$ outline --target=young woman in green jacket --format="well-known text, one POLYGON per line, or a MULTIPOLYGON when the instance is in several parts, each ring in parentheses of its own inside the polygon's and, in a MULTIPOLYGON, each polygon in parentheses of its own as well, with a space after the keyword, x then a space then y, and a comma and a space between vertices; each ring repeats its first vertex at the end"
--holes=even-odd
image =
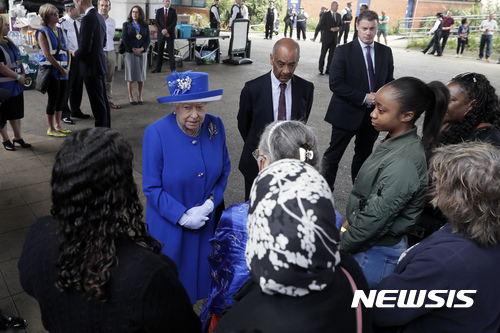
POLYGON ((371 112, 372 124, 378 131, 387 131, 388 135, 377 147, 364 163, 355 181, 354 186, 347 203, 346 220, 342 228, 342 248, 353 255, 360 265, 371 288, 375 287, 381 279, 393 271, 399 257, 408 248, 407 235, 422 211, 428 184, 426 161, 424 151, 424 144, 433 145, 437 140, 444 115, 448 106, 449 94, 445 85, 436 81, 427 84, 417 78, 404 77, 387 84, 377 92, 375 109, 371 112), (424 121, 422 140, 417 134, 415 123, 423 112, 427 112, 424 121))

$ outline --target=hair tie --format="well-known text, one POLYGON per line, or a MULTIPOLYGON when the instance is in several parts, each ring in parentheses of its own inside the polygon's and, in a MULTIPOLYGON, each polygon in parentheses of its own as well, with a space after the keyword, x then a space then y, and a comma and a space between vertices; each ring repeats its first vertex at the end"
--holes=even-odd
POLYGON ((307 157, 308 160, 312 160, 313 156, 314 158, 314 152, 311 150, 307 150, 307 152, 304 148, 300 147, 299 150, 299 159, 301 162, 305 162, 307 157))

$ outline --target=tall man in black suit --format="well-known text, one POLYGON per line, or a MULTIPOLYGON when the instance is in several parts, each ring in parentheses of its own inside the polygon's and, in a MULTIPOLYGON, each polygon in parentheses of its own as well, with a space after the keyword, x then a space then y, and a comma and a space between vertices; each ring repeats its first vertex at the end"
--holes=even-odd
POLYGON ((283 38, 275 43, 270 59, 273 70, 257 78, 247 82, 241 92, 238 116, 238 129, 244 141, 244 145, 239 164, 239 169, 245 177, 245 200, 248 200, 250 191, 253 181, 259 172, 257 164, 251 153, 258 148, 261 133, 267 124, 277 120, 298 120, 307 122, 312 107, 314 87, 313 83, 307 81, 295 75, 294 72, 299 62, 300 56, 300 47, 293 39, 283 38), (280 106, 279 102, 281 94, 284 94, 285 114, 279 112, 280 106))
POLYGON ((331 10, 323 14, 319 23, 319 27, 322 32, 322 37, 321 41, 322 43, 321 52, 319 60, 319 71, 320 75, 323 75, 325 57, 327 52, 329 52, 328 56, 328 60, 326 70, 326 74, 328 74, 330 69, 332 60, 337 44, 338 32, 340 28, 342 23, 341 19, 341 15, 337 12, 339 5, 337 1, 333 1, 331 4, 331 10))
POLYGON ((169 56, 170 68, 172 72, 176 69, 175 64, 174 48, 175 32, 175 27, 177 23, 177 13, 175 9, 170 7, 171 1, 169 0, 163 0, 164 7, 156 10, 155 23, 158 33, 158 38, 157 42, 158 46, 157 61, 157 66, 151 73, 157 73, 161 72, 164 51, 165 41, 167 42, 167 48, 169 56))
POLYGON ((79 10, 81 14, 85 14, 81 22, 80 32, 78 44, 78 49, 72 51, 73 57, 79 58, 80 64, 80 73, 84 77, 84 81, 94 117, 96 127, 111 127, 110 108, 106 93, 106 81, 107 65, 103 50, 106 43, 106 33, 107 29, 106 24, 103 18, 92 4, 91 0, 73 0, 77 9, 79 10))
POLYGON ((351 174, 353 183, 365 159, 371 154, 374 143, 378 137, 378 133, 371 124, 370 114, 375 104, 375 95, 378 89, 394 79, 393 74, 394 68, 391 48, 373 41, 378 27, 378 18, 377 13, 366 9, 359 17, 357 23, 358 39, 338 47, 334 56, 329 79, 330 88, 333 93, 325 118, 332 126, 331 142, 323 157, 323 172, 329 186, 333 189, 339 163, 352 137, 356 136, 355 143, 355 154, 352 161, 351 174))

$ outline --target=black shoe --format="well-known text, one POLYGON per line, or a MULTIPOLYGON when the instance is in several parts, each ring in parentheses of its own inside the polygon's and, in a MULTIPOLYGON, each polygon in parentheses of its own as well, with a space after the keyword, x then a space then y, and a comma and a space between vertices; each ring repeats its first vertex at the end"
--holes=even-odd
POLYGON ((72 114, 71 116, 75 118, 86 119, 90 118, 90 115, 85 114, 81 113, 77 113, 79 114, 72 114))
POLYGON ((30 148, 32 145, 25 142, 23 138, 17 140, 15 139, 11 140, 13 141, 13 145, 14 147, 16 142, 18 144, 23 148, 30 148))
POLYGON ((27 324, 26 320, 23 319, 19 317, 9 317, 3 314, 0 314, 0 329, 15 328, 25 328, 27 324))
POLYGON ((10 140, 6 140, 8 141, 3 141, 2 143, 5 149, 9 151, 13 151, 16 150, 13 144, 10 140))
POLYGON ((321 69, 319 72, 319 75, 324 75, 323 71, 321 69))
POLYGON ((64 123, 74 125, 75 123, 72 119, 68 117, 69 118, 63 118, 62 120, 64 123))
POLYGON ((329 70, 326 70, 325 73, 327 76, 329 74, 329 70))
POLYGON ((176 68, 171 69, 173 68, 170 69, 172 73, 173 72, 176 71, 176 68))
POLYGON ((161 69, 156 68, 152 71, 150 72, 152 73, 160 73, 161 71, 161 69))
POLYGON ((422 49, 420 51, 424 54, 426 54, 426 51, 422 49))

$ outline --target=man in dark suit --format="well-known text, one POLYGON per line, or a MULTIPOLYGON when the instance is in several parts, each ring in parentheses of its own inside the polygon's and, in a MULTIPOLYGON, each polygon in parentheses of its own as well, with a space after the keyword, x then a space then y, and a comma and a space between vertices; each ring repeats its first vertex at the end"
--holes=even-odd
POLYGON ((107 65, 103 50, 106 43, 106 24, 103 18, 93 6, 91 0, 74 0, 75 5, 81 14, 85 14, 81 22, 80 34, 78 44, 78 49, 72 51, 72 56, 78 58, 80 65, 80 73, 84 77, 84 81, 95 120, 95 127, 110 127, 111 122, 110 115, 110 107, 106 93, 106 82, 105 75, 107 72, 107 65))
POLYGON ((312 107, 314 87, 313 83, 307 81, 293 74, 300 60, 300 47, 294 40, 287 38, 282 38, 274 45, 270 60, 274 70, 257 78, 247 82, 241 92, 238 116, 238 129, 244 141, 244 145, 239 164, 239 169, 245 177, 245 200, 248 200, 251 186, 259 170, 252 153, 258 146, 261 134, 267 124, 277 120, 298 120, 307 122, 312 107))
POLYGON ((377 13, 366 9, 359 17, 357 23, 358 39, 338 47, 334 56, 329 79, 330 88, 333 93, 325 118, 332 126, 331 142, 323 157, 323 173, 329 185, 333 190, 339 162, 352 137, 356 136, 355 143, 355 154, 352 161, 351 174, 353 183, 364 161, 371 154, 374 143, 378 136, 378 132, 372 127, 370 114, 375 104, 375 94, 379 88, 394 79, 393 74, 394 68, 392 50, 386 46, 373 41, 378 27, 378 18, 377 13))
POLYGON ((158 33, 158 38, 157 43, 158 45, 157 62, 156 68, 151 73, 157 73, 161 72, 165 44, 165 40, 167 43, 167 48, 169 56, 170 68, 172 72, 176 69, 175 64, 174 46, 175 34, 175 27, 177 23, 177 13, 175 9, 170 7, 171 0, 163 0, 164 7, 156 10, 155 23, 158 33))
POLYGON ((328 74, 330 69, 332 60, 337 44, 338 32, 340 28, 342 23, 340 14, 337 12, 339 5, 337 1, 333 1, 331 4, 331 11, 325 12, 322 16, 319 25, 320 29, 322 32, 322 43, 321 52, 319 60, 319 71, 320 75, 323 75, 325 57, 327 52, 329 52, 327 65, 326 70, 326 74, 328 74))

